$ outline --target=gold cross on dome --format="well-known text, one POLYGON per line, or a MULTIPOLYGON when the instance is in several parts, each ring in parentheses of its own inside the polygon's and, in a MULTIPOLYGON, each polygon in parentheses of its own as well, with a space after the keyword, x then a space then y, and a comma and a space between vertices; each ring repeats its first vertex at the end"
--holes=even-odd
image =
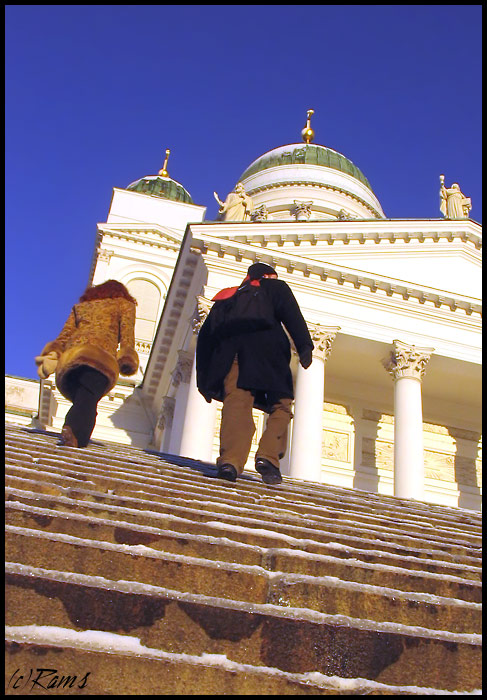
POLYGON ((309 144, 310 142, 314 140, 314 132, 310 125, 310 121, 311 117, 314 113, 314 110, 310 109, 307 112, 307 122, 305 127, 302 131, 301 134, 304 141, 309 144))
POLYGON ((163 177, 169 177, 167 170, 167 165, 169 157, 170 151, 169 149, 166 149, 166 155, 164 163, 162 169, 158 171, 158 174, 163 177))

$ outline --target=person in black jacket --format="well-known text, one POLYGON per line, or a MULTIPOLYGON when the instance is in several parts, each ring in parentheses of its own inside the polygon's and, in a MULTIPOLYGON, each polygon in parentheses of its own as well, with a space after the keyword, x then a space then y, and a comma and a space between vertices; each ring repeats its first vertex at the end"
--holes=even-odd
POLYGON ((263 263, 255 263, 248 268, 248 274, 240 287, 222 290, 214 298, 214 304, 199 333, 196 352, 197 385, 200 392, 209 403, 213 399, 223 402, 220 436, 220 454, 217 460, 218 477, 234 482, 242 472, 249 454, 255 429, 252 413, 253 406, 268 413, 267 423, 256 452, 256 468, 265 483, 276 484, 282 481, 278 462, 285 454, 289 421, 292 417, 291 407, 294 396, 292 375, 290 369, 291 347, 283 325, 293 340, 303 367, 308 368, 312 361, 313 341, 293 293, 285 282, 277 279, 277 274, 273 268, 263 263), (235 332, 230 335, 215 331, 214 319, 218 317, 220 304, 246 285, 255 285, 265 295, 269 310, 269 327, 262 330, 235 332))

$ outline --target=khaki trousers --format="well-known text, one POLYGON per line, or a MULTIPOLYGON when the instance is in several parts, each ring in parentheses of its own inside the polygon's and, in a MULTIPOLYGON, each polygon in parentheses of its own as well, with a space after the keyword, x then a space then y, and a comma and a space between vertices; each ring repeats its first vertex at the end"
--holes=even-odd
MULTIPOLYGON (((238 474, 242 473, 250 451, 255 428, 252 412, 254 398, 251 392, 237 387, 238 371, 238 364, 236 359, 224 381, 224 397, 220 433, 220 454, 217 460, 217 465, 232 464, 236 469, 238 474)), ((286 450, 288 425, 292 416, 291 406, 292 399, 282 397, 272 408, 268 416, 266 425, 258 446, 256 457, 265 458, 279 469, 279 459, 284 456, 286 450)))

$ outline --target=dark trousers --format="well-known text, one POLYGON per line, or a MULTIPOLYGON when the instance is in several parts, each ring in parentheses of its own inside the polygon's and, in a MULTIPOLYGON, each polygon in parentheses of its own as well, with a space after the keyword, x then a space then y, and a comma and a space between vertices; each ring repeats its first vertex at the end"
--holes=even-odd
POLYGON ((66 414, 64 425, 68 425, 73 432, 78 442, 78 447, 85 447, 88 443, 96 423, 97 409, 98 402, 105 393, 108 381, 107 377, 100 372, 88 366, 81 366, 70 373, 69 381, 74 400, 72 406, 66 414))

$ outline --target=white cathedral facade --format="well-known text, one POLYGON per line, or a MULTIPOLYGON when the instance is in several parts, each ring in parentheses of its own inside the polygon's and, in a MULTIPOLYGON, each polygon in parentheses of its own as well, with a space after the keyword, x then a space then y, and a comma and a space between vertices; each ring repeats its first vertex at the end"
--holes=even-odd
MULTIPOLYGON (((433 219, 387 219, 365 176, 349 159, 332 149, 311 143, 309 119, 301 142, 272 149, 253 162, 240 177, 233 196, 243 216, 228 216, 223 202, 219 221, 205 221, 205 207, 194 204, 187 190, 168 175, 166 162, 158 175, 143 177, 123 189, 115 188, 106 222, 99 225, 89 281, 95 284, 118 278, 137 299, 136 346, 142 364, 136 377, 122 379, 100 403, 92 440, 117 442, 214 463, 217 456, 221 403, 206 403, 196 390, 194 357, 197 334, 217 290, 240 284, 249 265, 258 260, 270 264, 293 290, 315 341, 314 361, 306 371, 293 359, 296 397, 287 453, 280 464, 282 473, 291 477, 477 510, 481 508, 481 226, 468 217, 469 199, 459 215, 449 217, 448 196, 464 196, 442 185, 444 217, 433 219)), ((70 403, 55 388, 54 376, 42 382, 6 376, 6 420, 60 431, 70 403)), ((257 430, 247 468, 253 470, 253 455, 263 427, 264 414, 255 412, 257 430)))

